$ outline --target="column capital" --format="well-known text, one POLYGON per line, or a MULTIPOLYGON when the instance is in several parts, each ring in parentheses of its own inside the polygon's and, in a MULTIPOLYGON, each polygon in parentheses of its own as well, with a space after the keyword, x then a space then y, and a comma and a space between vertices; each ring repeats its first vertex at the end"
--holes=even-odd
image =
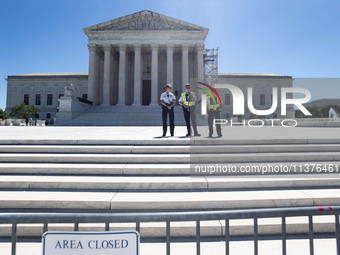
POLYGON ((204 51, 204 44, 197 44, 196 47, 196 52, 203 53, 204 51))
POLYGON ((154 51, 158 51, 159 45, 160 44, 150 44, 151 50, 154 51))
POLYGON ((94 52, 95 52, 95 51, 97 48, 98 47, 94 44, 88 44, 87 47, 88 45, 88 49, 91 53, 91 51, 94 52))
POLYGON ((174 49, 174 44, 166 44, 166 50, 169 51, 173 51, 174 49))
POLYGON ((104 44, 106 45, 103 45, 104 52, 108 52, 107 51, 111 52, 112 48, 113 47, 109 44, 104 44))
POLYGON ((120 51, 126 51, 127 45, 125 44, 118 44, 119 50, 120 51))
POLYGON ((181 44, 181 47, 183 52, 187 52, 189 49, 190 45, 188 44, 181 44))
POLYGON ((135 51, 138 51, 136 50, 141 51, 142 47, 142 44, 133 44, 135 51))

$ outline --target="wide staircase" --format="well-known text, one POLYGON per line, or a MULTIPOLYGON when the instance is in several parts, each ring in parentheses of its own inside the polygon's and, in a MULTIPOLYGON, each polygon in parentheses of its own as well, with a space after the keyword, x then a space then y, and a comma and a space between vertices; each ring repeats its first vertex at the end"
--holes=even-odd
MULTIPOLYGON (((59 119, 53 124, 56 126, 158 126, 162 125, 162 111, 161 106, 155 105, 157 106, 93 106, 87 111, 80 114, 70 121, 66 121, 59 119)), ((174 109, 175 113, 175 125, 185 125, 183 114, 182 107, 177 104, 174 109)))
MULTIPOLYGON (((269 140, 174 139, 139 140, 137 145, 127 140, 113 140, 108 144, 104 141, 87 140, 80 144, 71 140, 64 140, 55 145, 47 140, 41 141, 19 141, 15 144, 0 144, 0 212, 12 213, 21 212, 56 212, 61 213, 76 212, 80 214, 86 212, 133 212, 196 211, 249 208, 266 208, 340 205, 340 178, 336 167, 340 162, 340 144, 333 144, 323 139, 302 140, 269 140), (190 176, 190 162, 226 165, 232 165, 239 170, 243 167, 262 167, 268 165, 293 169, 295 164, 297 171, 286 174, 255 174, 250 172, 246 175, 235 172, 221 176, 206 175, 190 176), (324 166, 329 170, 332 164, 333 174, 315 167, 313 171, 319 174, 306 173, 300 174, 300 168, 306 164, 312 169, 312 164, 324 166)), ((149 222, 140 224, 141 237, 163 237, 166 233, 166 223, 149 222)), ((196 236, 196 222, 173 222, 171 226, 171 237, 196 236)), ((234 236, 244 236, 253 234, 253 220, 230 220, 230 234, 234 236)), ((281 219, 277 218, 259 219, 259 234, 281 234, 281 219)), ((203 221, 201 225, 201 236, 222 236, 224 232, 224 221, 203 221)), ((289 217, 287 221, 287 233, 308 233, 308 217, 289 217)), ((314 233, 334 232, 334 216, 314 216, 314 233)), ((18 229, 18 236, 42 236, 43 224, 19 224, 18 229)), ((103 231, 106 224, 79 224, 79 231, 103 231)), ((110 223, 110 230, 118 230, 135 229, 135 223, 110 223)), ((73 230, 73 224, 49 224, 49 230, 73 230)), ((11 225, 0 225, 0 236, 11 236, 11 225)))

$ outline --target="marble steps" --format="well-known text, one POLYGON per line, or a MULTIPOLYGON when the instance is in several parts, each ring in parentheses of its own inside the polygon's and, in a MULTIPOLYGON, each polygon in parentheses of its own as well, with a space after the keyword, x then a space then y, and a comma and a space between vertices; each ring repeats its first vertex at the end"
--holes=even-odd
POLYGON ((228 146, 245 145, 254 145, 258 146, 273 145, 284 145, 293 147, 299 145, 304 145, 312 147, 319 145, 335 145, 340 144, 340 139, 336 138, 332 139, 325 138, 295 139, 233 139, 226 138, 220 139, 204 139, 188 138, 176 135, 173 137, 168 136, 164 138, 159 137, 159 134, 155 134, 155 137, 147 139, 136 139, 132 140, 128 139, 118 139, 120 138, 112 139, 109 138, 105 139, 88 139, 86 136, 81 139, 74 139, 65 135, 65 138, 61 139, 56 139, 52 138, 46 139, 33 139, 29 138, 24 140, 22 139, 7 139, 4 137, 0 137, 0 145, 93 145, 97 146, 104 145, 144 145, 148 146, 153 145, 173 146, 174 145, 185 145, 198 146, 200 145, 209 146, 230 145, 228 146))
POLYGON ((44 154, 40 153, 0 153, 0 163, 104 163, 130 163, 167 164, 178 163, 213 164, 222 164, 254 162, 268 163, 273 162, 304 162, 327 161, 340 161, 340 152, 327 152, 291 152, 255 153, 234 153, 212 154, 79 154, 63 153, 65 154, 48 153, 44 154))
MULTIPOLYGON (((170 139, 130 141, 126 140, 117 141, 99 140, 55 140, 17 141, 26 144, 45 144, 51 146, 5 146, 9 140, 0 140, 0 207, 2 211, 13 210, 24 211, 29 209, 47 211, 59 210, 72 211, 96 210, 119 211, 157 211, 208 210, 244 208, 264 208, 306 206, 327 206, 340 205, 340 178, 335 175, 295 175, 256 177, 221 177, 203 176, 192 178, 188 177, 190 164, 189 143, 199 145, 193 147, 195 158, 202 162, 231 163, 239 168, 246 165, 250 166, 266 164, 290 166, 294 164, 316 163, 340 165, 339 141, 333 140, 331 145, 323 139, 308 140, 304 139, 280 140, 227 140, 217 139, 195 140, 196 139, 170 139), (165 154, 167 149, 172 150, 171 154, 165 154), (216 148, 207 146, 217 144, 216 148), (143 146, 132 146, 133 143, 143 146), (207 151, 214 153, 201 153, 207 151)), ((223 222, 216 221, 202 224, 204 235, 223 234, 223 222)), ((185 233, 195 233, 194 223, 186 222, 172 228, 173 234, 179 236, 185 233)), ((154 235, 160 236, 165 227, 155 222, 153 226, 145 226, 145 236, 154 235)), ((251 224, 245 221, 235 224, 234 234, 247 235, 251 229, 251 224)), ((279 223, 269 220, 264 222, 264 233, 272 234, 281 227, 279 223)), ((23 234, 29 236, 42 230, 38 227, 24 227, 23 234)), ((331 221, 317 222, 320 231, 331 228, 331 221)), ((300 222, 290 225, 298 231, 309 223, 300 222)), ((0 228, 0 235, 9 229, 3 224, 0 228)), ((123 228, 133 229, 129 224, 123 224, 123 228)), ((90 229, 96 230, 100 225, 93 225, 90 229)))
POLYGON ((316 176, 296 175, 275 175, 263 177, 231 177, 221 176, 217 177, 211 176, 201 176, 197 177, 181 176, 87 176, 78 175, 74 176, 63 176, 37 175, 0 175, 0 189, 7 190, 15 189, 30 190, 36 190, 40 189, 47 190, 78 190, 82 191, 95 190, 105 191, 120 190, 187 190, 220 190, 278 188, 331 187, 340 186, 340 176, 337 174, 319 174, 316 176))
MULTIPOLYGON (((153 126, 162 126, 162 119, 161 115, 162 111, 160 106, 130 106, 125 106, 125 108, 118 106, 111 106, 107 107, 99 106, 95 106, 85 113, 82 113, 70 121, 62 122, 64 121, 58 121, 54 124, 57 125, 87 126, 97 125, 96 126, 153 126), (144 118, 147 114, 148 118, 144 118)), ((185 125, 182 108, 180 107, 175 107, 175 125, 179 126, 185 125)))
POLYGON ((39 190, 0 190, 0 209, 16 209, 25 210, 29 209, 60 210, 109 210, 113 211, 118 210, 128 211, 183 210, 205 210, 228 209, 263 208, 294 207, 317 206, 340 206, 340 188, 301 188, 279 189, 274 189, 231 190, 183 190, 176 191, 160 190, 117 190, 103 191, 97 190, 93 191, 87 190, 83 191, 73 190, 49 190, 45 191, 39 190))
POLYGON ((175 154, 186 154, 190 153, 190 146, 188 145, 156 146, 150 145, 148 146, 120 145, 58 145, 0 145, 0 153, 69 153, 92 154, 150 154, 148 153, 157 154, 164 154, 168 153, 175 154))
MULTIPOLYGON (((253 236, 253 219, 244 219, 242 220, 230 220, 229 225, 229 231, 231 236, 253 236)), ((281 235, 281 218, 262 218, 258 220, 258 231, 259 235, 281 235)), ((165 222, 149 222, 140 224, 140 232, 142 236, 151 238, 156 237, 166 237, 166 226, 165 222)), ((171 222, 171 237, 196 237, 196 222, 171 222)), ((286 217, 286 230, 287 234, 304 234, 308 233, 308 217, 286 217)), ((225 221, 221 220, 222 221, 202 221, 200 229, 201 236, 209 237, 210 236, 225 236, 225 221)), ((328 233, 335 232, 335 217, 326 215, 328 216, 313 216, 313 227, 314 233, 328 233)), ((43 224, 18 224, 17 228, 19 237, 31 236, 34 237, 42 236, 43 232, 43 224)), ((105 231, 105 224, 97 223, 79 223, 79 231, 105 231)), ((110 231, 119 231, 135 229, 135 223, 110 223, 110 231)), ((74 224, 49 224, 48 231, 74 231, 74 224)), ((12 229, 10 224, 2 224, 0 227, 0 236, 2 237, 11 236, 12 229)))
POLYGON ((315 144, 312 146, 309 144, 298 144, 293 146, 285 144, 271 144, 269 145, 263 145, 259 146, 249 145, 176 145, 169 146, 159 145, 80 145, 0 145, 0 153, 70 153, 93 154, 153 154, 164 154, 171 153, 169 154, 210 153, 214 153, 218 154, 225 153, 262 153, 285 152, 340 152, 340 144, 315 144))
POLYGON ((98 176, 105 175, 110 175, 116 176, 127 175, 190 175, 190 164, 130 164, 93 164, 79 163, 75 164, 71 163, 0 163, 0 174, 37 174, 60 175, 94 175, 98 176))
MULTIPOLYGON (((70 176, 74 175, 109 176, 131 176, 135 175, 142 176, 190 176, 190 164, 186 163, 180 164, 176 163, 166 164, 147 164, 117 163, 113 164, 91 163, 38 163, 0 163, 0 174, 3 175, 19 174, 26 175, 38 174, 43 175, 59 175, 70 176)), ((232 163, 236 170, 237 173, 223 174, 217 178, 226 177, 231 177, 235 178, 240 175, 241 167, 255 167, 257 170, 264 166, 278 167, 294 168, 295 165, 296 172, 290 172, 294 177, 301 173, 305 173, 303 169, 306 164, 312 168, 311 164, 315 164, 314 169, 317 166, 327 167, 332 165, 334 169, 334 174, 336 170, 335 166, 338 166, 340 172, 340 161, 309 161, 303 162, 289 162, 253 163, 232 163)), ((277 175, 277 173, 271 174, 267 172, 265 175, 256 173, 253 174, 249 172, 243 178, 251 175, 251 178, 277 175)), ((320 173, 314 170, 313 172, 316 176, 321 177, 320 173)), ((209 173, 205 173, 206 176, 211 177, 214 176, 209 173)), ((309 172, 308 177, 315 176, 310 174, 309 172)), ((322 175, 326 171, 321 171, 322 175)))

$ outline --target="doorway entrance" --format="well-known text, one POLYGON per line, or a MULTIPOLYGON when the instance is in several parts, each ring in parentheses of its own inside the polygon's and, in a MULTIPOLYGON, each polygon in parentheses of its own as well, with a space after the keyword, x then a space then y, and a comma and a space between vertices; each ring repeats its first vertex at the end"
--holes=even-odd
POLYGON ((142 91, 142 105, 149 105, 151 102, 151 80, 143 80, 142 91))

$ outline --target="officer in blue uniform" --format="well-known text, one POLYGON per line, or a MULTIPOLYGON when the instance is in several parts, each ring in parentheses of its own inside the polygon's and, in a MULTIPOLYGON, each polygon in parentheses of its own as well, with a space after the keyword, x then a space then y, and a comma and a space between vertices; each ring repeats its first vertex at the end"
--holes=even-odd
POLYGON ((161 94, 160 99, 162 107, 162 111, 163 129, 163 135, 161 136, 165 137, 167 132, 167 115, 169 115, 170 125, 170 132, 171 136, 174 136, 174 106, 176 102, 176 99, 173 93, 171 93, 172 88, 171 84, 167 84, 164 89, 165 89, 165 92, 161 94))

